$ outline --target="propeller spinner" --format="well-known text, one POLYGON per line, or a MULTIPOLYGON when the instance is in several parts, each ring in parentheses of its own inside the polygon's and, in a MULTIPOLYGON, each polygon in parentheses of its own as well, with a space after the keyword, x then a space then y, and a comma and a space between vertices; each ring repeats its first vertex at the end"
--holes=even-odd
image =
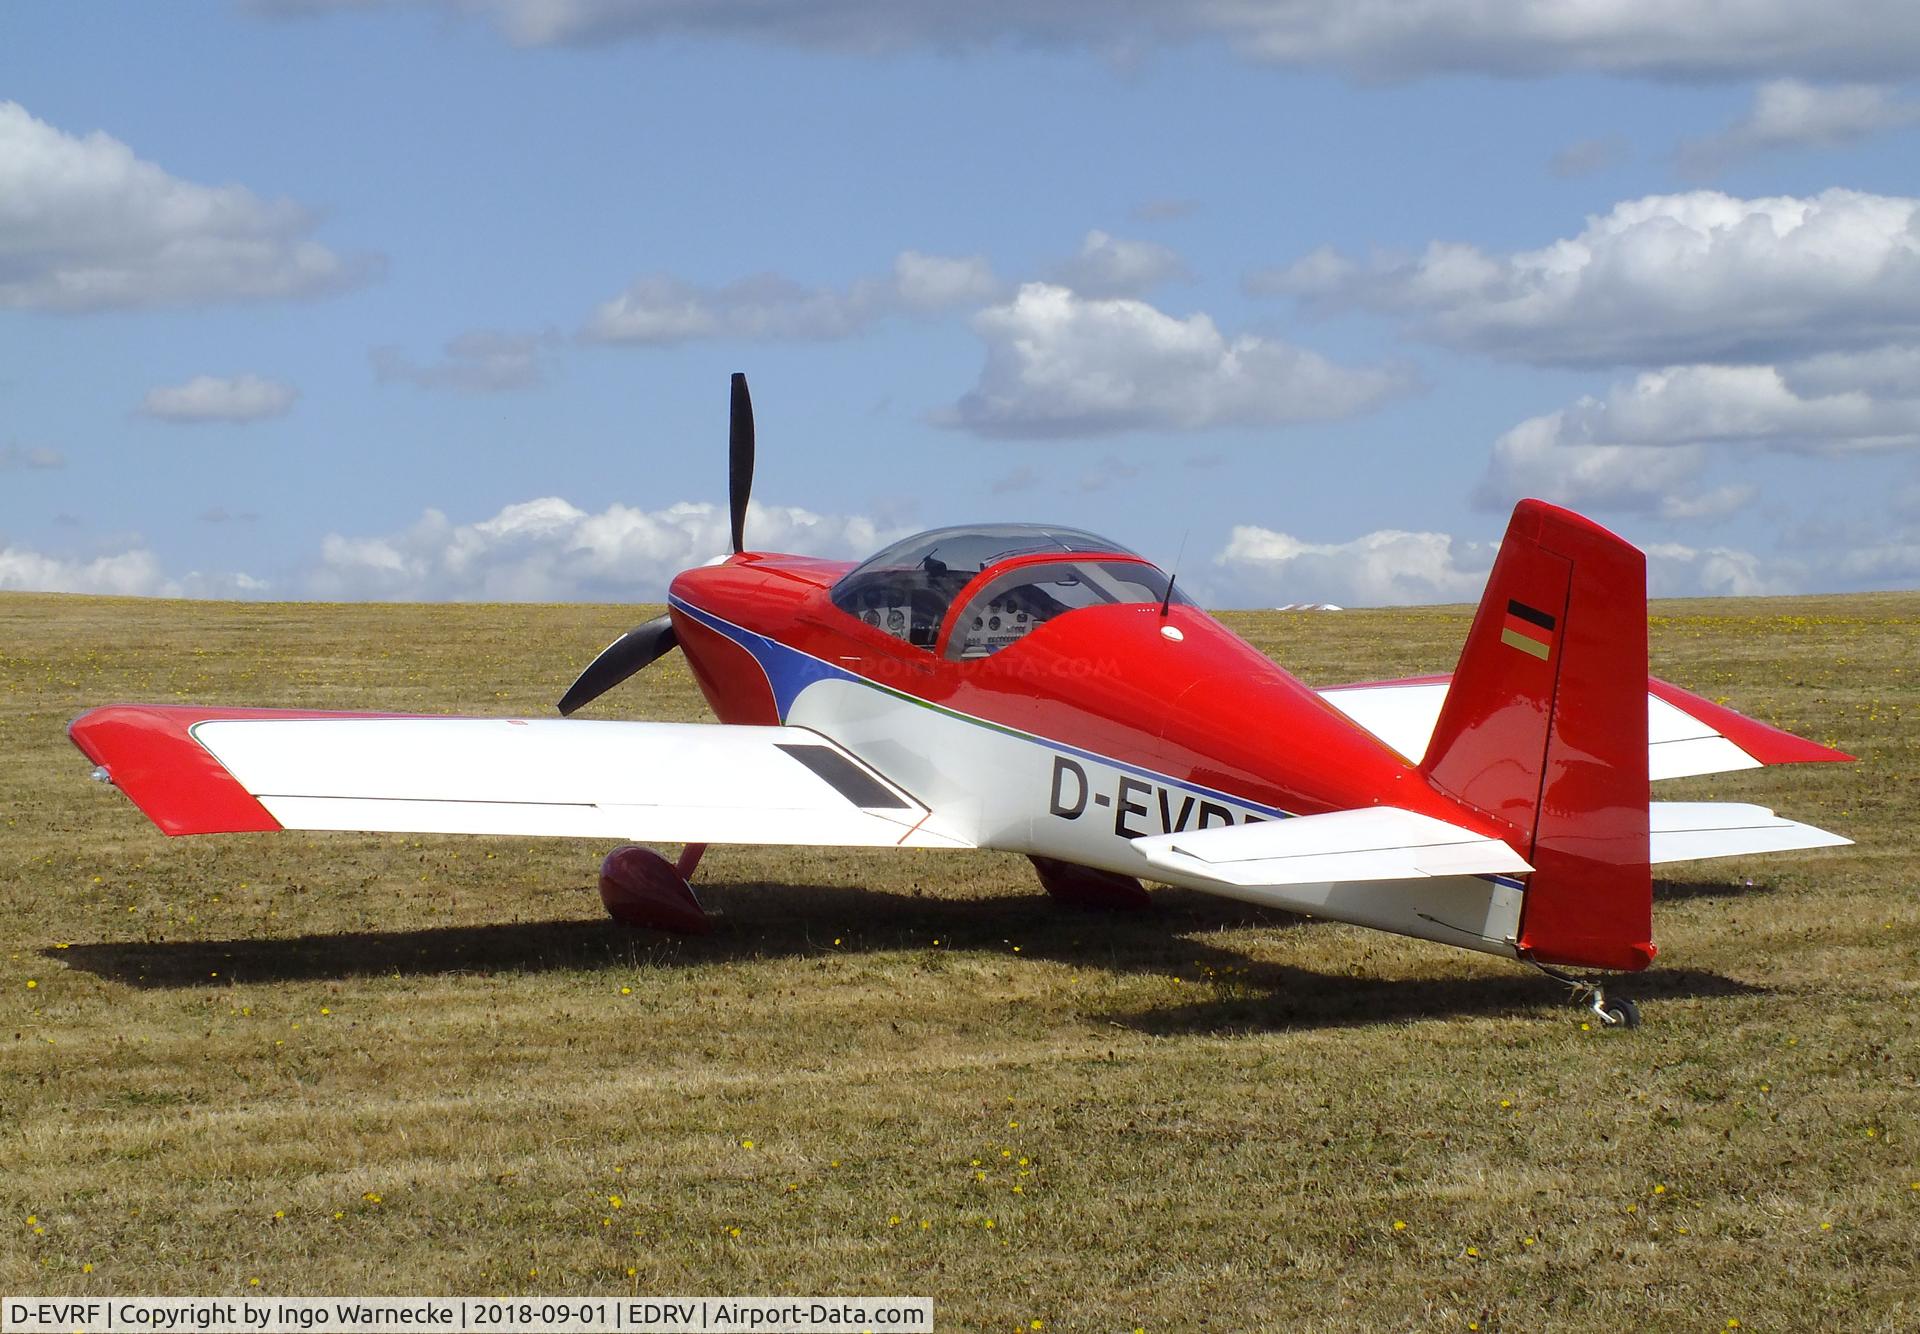
MULTIPOLYGON (((669 616, 663 615, 630 629, 599 653, 557 703, 560 714, 569 715, 640 671, 677 646, 677 638, 669 616)), ((743 551, 745 521, 754 470, 755 436, 751 401, 745 374, 735 372, 731 381, 729 445, 729 495, 732 547, 736 554, 743 551)))

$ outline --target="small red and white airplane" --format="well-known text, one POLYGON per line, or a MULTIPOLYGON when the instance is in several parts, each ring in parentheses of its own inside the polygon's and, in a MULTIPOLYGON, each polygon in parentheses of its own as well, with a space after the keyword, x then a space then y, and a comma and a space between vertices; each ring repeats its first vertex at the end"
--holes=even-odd
POLYGON ((1533 499, 1517 505, 1453 675, 1310 689, 1176 591, 1168 574, 1114 542, 1067 527, 1015 524, 944 528, 899 541, 859 565, 745 550, 743 535, 755 448, 745 377, 733 377, 730 450, 732 556, 673 579, 667 614, 633 629, 603 651, 559 701, 566 716, 678 646, 720 723, 457 718, 127 704, 92 709, 70 727, 76 745, 168 835, 295 829, 604 837, 687 844, 676 866, 644 847, 621 847, 602 867, 601 897, 618 920, 675 931, 707 925, 688 882, 707 843, 994 849, 1027 855, 1054 896, 1112 908, 1145 906, 1144 879, 1523 960, 1575 988, 1607 1025, 1638 1023, 1634 1005, 1556 969, 1642 970, 1651 960, 1652 865, 1850 842, 1749 804, 1649 802, 1651 780, 1848 757, 1650 677, 1643 553, 1581 516, 1533 499))

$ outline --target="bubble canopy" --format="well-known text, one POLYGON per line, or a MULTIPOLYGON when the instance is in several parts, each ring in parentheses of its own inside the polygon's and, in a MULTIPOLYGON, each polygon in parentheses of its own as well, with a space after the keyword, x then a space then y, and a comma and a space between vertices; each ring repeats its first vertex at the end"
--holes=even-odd
POLYGON ((1059 561, 1023 562, 1016 569, 1032 577, 995 579, 962 610, 962 624, 949 637, 949 657, 976 658, 997 651, 1047 620, 1086 605, 1157 602, 1166 594, 1167 576, 1119 543, 1076 528, 1029 523, 943 527, 900 540, 863 562, 834 585, 831 598, 840 609, 914 646, 931 650, 938 644, 942 624, 956 598, 983 573, 1015 558, 1058 555, 1059 561))

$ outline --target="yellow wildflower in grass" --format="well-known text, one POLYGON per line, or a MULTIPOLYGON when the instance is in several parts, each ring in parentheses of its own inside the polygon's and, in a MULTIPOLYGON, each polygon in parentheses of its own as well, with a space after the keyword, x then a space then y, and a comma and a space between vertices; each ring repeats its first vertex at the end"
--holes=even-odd
POLYGON ((746 1139, 740 1142, 743 1149, 750 1150, 754 1148, 754 1141, 750 1139, 746 1139))
POLYGON ((26 989, 37 989, 39 984, 37 979, 30 979, 32 978, 26 980, 26 989))
POLYGON ((368 1203, 376 1205, 383 1203, 383 1198, 379 1193, 372 1191, 363 1192, 363 1200, 368 1203))
POLYGON ((923 1219, 920 1223, 920 1230, 930 1230, 931 1226, 931 1221, 927 1219, 923 1219))
POLYGON ((273 1216, 277 1220, 286 1218, 284 1210, 276 1210, 273 1216))
POLYGON ((621 986, 619 994, 623 996, 630 996, 632 993, 632 988, 629 986, 621 986))
POLYGON ((1666 1185, 1659 1183, 1655 1183, 1652 1193, 1656 1195, 1661 1195, 1666 1193, 1666 1185))
POLYGON ((91 1262, 83 1264, 82 1268, 83 1274, 90 1274, 94 1272, 94 1266, 91 1262))
POLYGON ((1511 1100, 1502 1098, 1499 1105, 1503 1109, 1510 1109, 1513 1105, 1511 1100))
POLYGON ((609 1195, 607 1198, 609 1205, 613 1208, 618 1209, 623 1207, 623 1201, 621 1197, 617 1195, 609 1195))
POLYGON ((257 1287, 261 1285, 261 1280, 257 1277, 252 1277, 249 1281, 250 1286, 257 1287))
POLYGON ((626 1273, 629 1278, 633 1278, 637 1276, 637 1269, 634 1267, 628 1267, 626 1273))
POLYGON ((329 1007, 321 1006, 319 1013, 323 1016, 329 1016, 332 1012, 329 1007))
POLYGON ((1395 1220, 1392 1225, 1394 1231, 1398 1232, 1406 1230, 1408 1224, 1403 1220, 1395 1220))
POLYGON ((1468 1257, 1477 1259, 1479 1256, 1479 1252, 1477 1248, 1473 1246, 1467 1246, 1465 1253, 1468 1257))
POLYGON ((991 1218, 984 1219, 983 1227, 990 1230, 996 1227, 995 1221, 991 1218))
POLYGON ((1529 1236, 1524 1238, 1522 1242, 1523 1247, 1532 1247, 1535 1243, 1535 1238, 1529 1236))
POLYGON ((1821 1231, 1826 1232, 1830 1232, 1833 1226, 1831 1222, 1827 1221, 1823 1221, 1819 1226, 1821 1231))

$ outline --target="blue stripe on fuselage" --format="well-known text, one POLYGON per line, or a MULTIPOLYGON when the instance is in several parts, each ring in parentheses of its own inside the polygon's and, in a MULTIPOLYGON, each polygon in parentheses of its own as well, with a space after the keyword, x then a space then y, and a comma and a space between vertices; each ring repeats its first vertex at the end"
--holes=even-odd
POLYGON ((1197 784, 1049 738, 974 717, 942 705, 920 700, 905 692, 886 689, 851 671, 734 624, 688 603, 680 597, 670 597, 671 606, 739 644, 757 660, 774 694, 778 717, 785 723, 793 703, 806 687, 822 680, 845 680, 913 701, 920 705, 1049 749, 1203 796, 1228 802, 1274 819, 1291 818, 1291 813, 1240 796, 1197 784))

